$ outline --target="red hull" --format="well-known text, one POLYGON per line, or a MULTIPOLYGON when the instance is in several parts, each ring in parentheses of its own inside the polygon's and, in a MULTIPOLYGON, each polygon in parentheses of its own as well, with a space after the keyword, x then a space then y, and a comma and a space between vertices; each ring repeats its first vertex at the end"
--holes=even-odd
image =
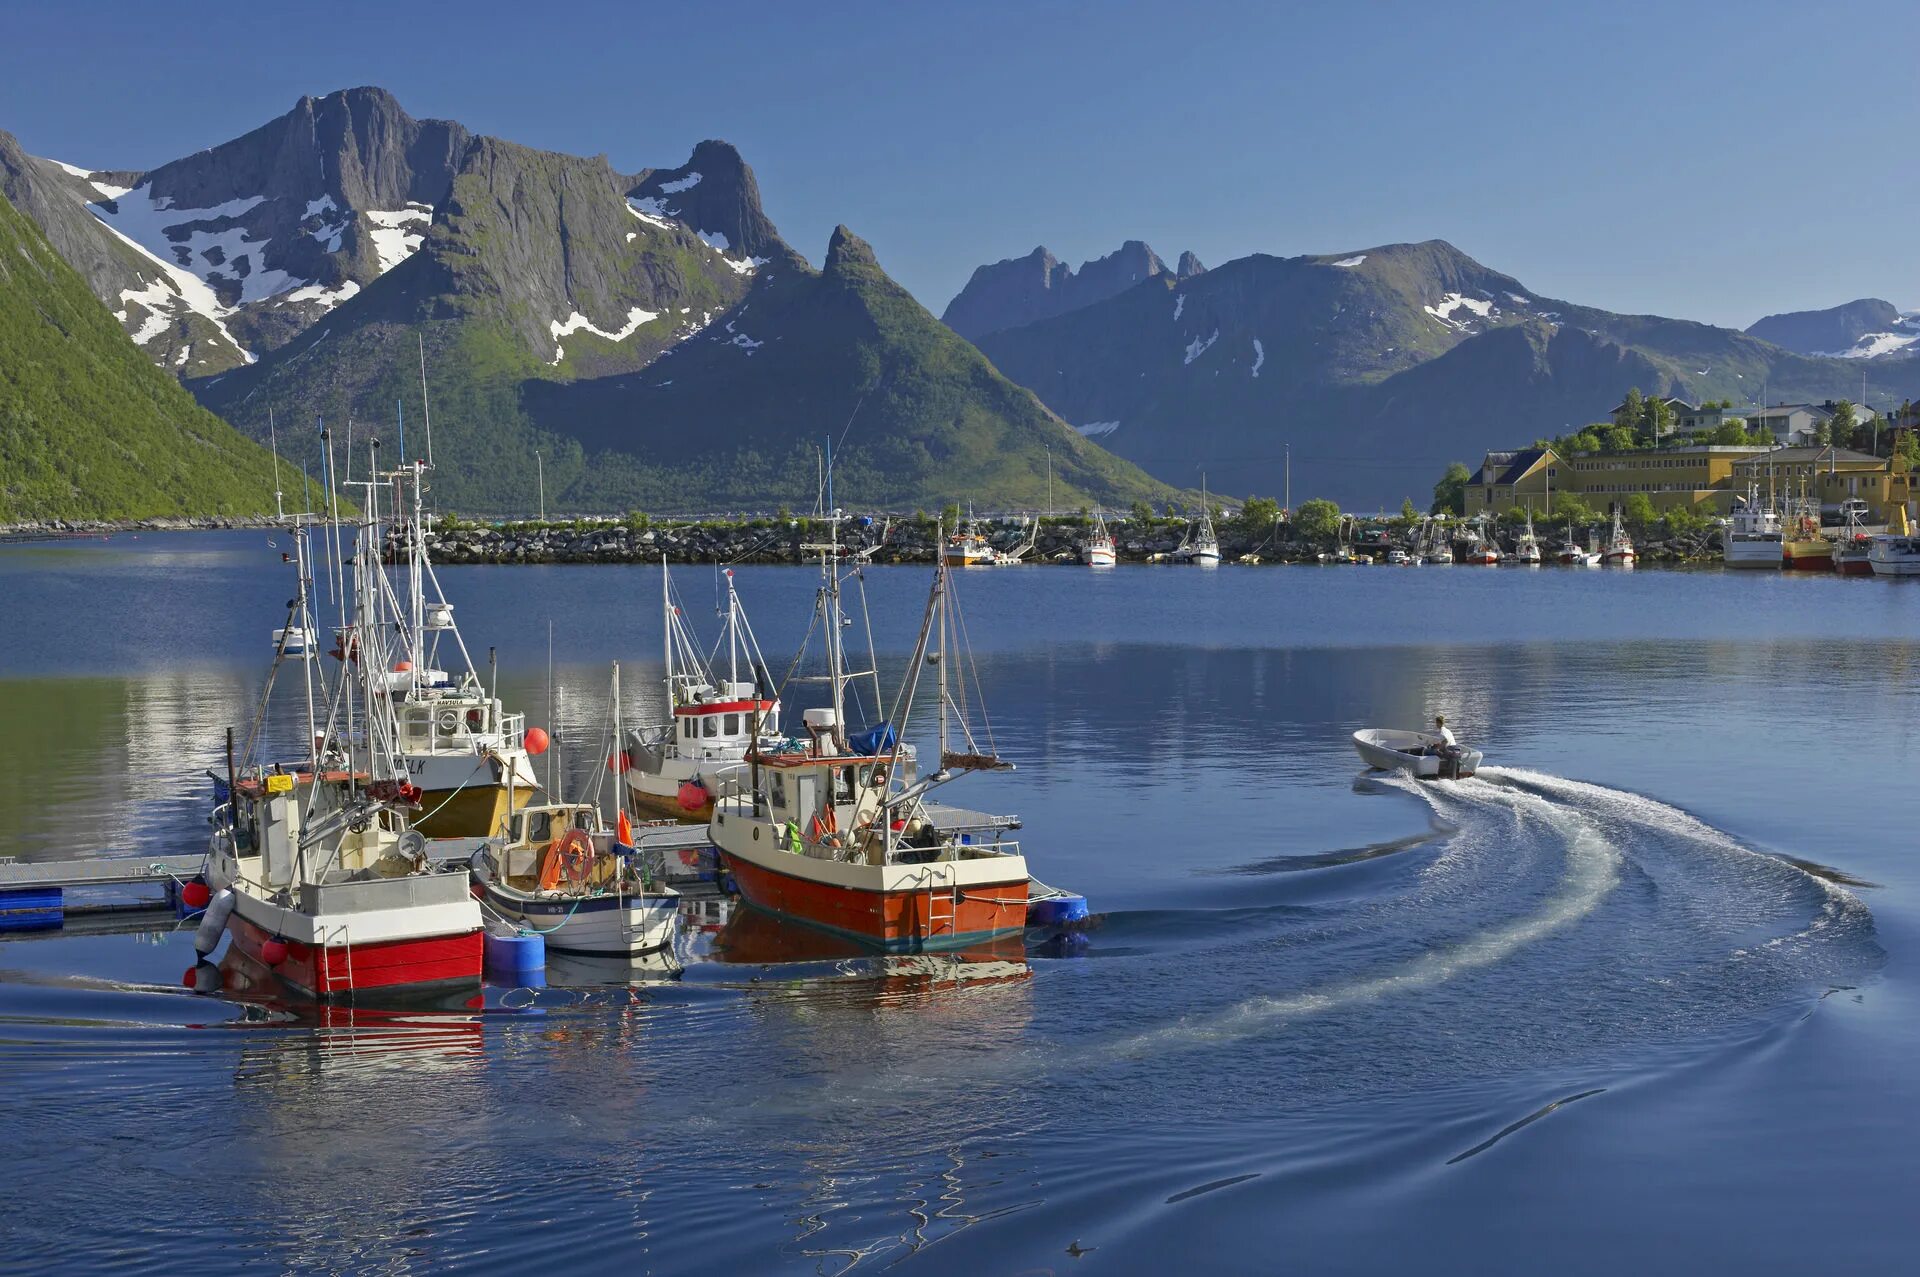
POLYGON ((1787 557, 1785 561, 1785 567, 1790 570, 1811 571, 1831 571, 1835 568, 1832 556, 1828 555, 1813 556, 1787 557))
POLYGON ((723 851, 722 858, 746 902, 765 912, 894 951, 959 947, 1025 931, 1029 883, 1025 880, 969 886, 962 895, 956 916, 947 916, 953 900, 948 893, 863 891, 823 884, 770 870, 723 851))
POLYGON ((1842 575, 1857 576, 1873 575, 1871 561, 1864 557, 1836 557, 1834 561, 1834 569, 1842 575))
MULTIPOLYGON (((321 999, 374 991, 397 993, 440 990, 481 983, 484 951, 483 933, 479 929, 470 933, 322 948, 286 940, 287 958, 272 970, 284 984, 305 995, 321 999)), ((261 950, 269 935, 235 911, 228 923, 236 945, 252 960, 266 966, 261 950)))

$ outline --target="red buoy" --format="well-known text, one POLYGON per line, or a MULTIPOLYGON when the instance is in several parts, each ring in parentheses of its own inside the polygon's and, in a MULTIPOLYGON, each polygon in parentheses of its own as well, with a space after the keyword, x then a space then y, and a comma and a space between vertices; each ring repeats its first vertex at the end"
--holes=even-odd
POLYGON ((282 939, 273 936, 262 943, 261 950, 261 959, 268 967, 277 967, 288 958, 288 944, 282 939))
POLYGON ((699 778, 683 782, 678 788, 677 797, 678 804, 683 811, 694 812, 703 808, 710 800, 710 794, 699 778))
POLYGON ((182 987, 192 990, 197 988, 197 967, 189 967, 185 973, 182 980, 182 987))
POLYGON ((410 672, 413 668, 411 662, 404 660, 399 660, 393 666, 393 672, 400 673, 410 672))
POLYGON ((186 881, 179 890, 182 903, 192 910, 205 909, 211 898, 211 890, 205 882, 196 879, 186 881))
POLYGON ((533 727, 526 730, 523 737, 524 748, 529 755, 536 756, 543 754, 549 746, 550 740, 547 731, 537 727, 533 727))
POLYGON ((624 773, 632 767, 630 756, 625 750, 608 756, 607 765, 609 772, 616 774, 624 773))

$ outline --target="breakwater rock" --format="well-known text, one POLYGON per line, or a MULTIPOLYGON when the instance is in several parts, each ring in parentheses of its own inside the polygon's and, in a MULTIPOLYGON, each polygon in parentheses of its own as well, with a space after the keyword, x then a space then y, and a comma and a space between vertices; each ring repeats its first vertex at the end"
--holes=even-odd
MULTIPOLYGON (((452 564, 564 563, 800 563, 818 556, 802 547, 817 544, 829 534, 824 522, 798 519, 676 523, 632 520, 579 520, 544 523, 447 522, 437 526, 427 539, 434 561, 452 564)), ((859 553, 876 563, 931 563, 942 534, 933 520, 889 520, 878 516, 842 522, 840 539, 849 553, 859 553)), ((1039 564, 1077 563, 1091 527, 1075 517, 1034 522, 1022 520, 980 521, 977 527, 997 549, 1039 564)), ((1338 547, 1337 538, 1308 538, 1284 522, 1255 530, 1228 521, 1218 528, 1223 560, 1265 563, 1318 563, 1338 547)), ((1187 525, 1177 520, 1110 520, 1109 527, 1121 562, 1167 562, 1184 542, 1187 525)), ((1638 540, 1641 561, 1673 563, 1713 560, 1719 555, 1718 533, 1662 536, 1656 530, 1638 540)), ((1354 552, 1381 560, 1390 549, 1412 549, 1407 531, 1390 528, 1360 536, 1351 543, 1354 552)), ((1495 539, 1510 551, 1513 537, 1503 530, 1495 539)), ((1554 542, 1543 536, 1543 547, 1551 558, 1554 542)))

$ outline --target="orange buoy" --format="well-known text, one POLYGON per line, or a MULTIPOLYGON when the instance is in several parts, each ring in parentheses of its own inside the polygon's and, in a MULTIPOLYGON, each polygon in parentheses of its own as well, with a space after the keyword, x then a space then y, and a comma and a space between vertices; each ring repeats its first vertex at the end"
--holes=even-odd
POLYGON ((549 748, 550 738, 546 731, 537 727, 527 728, 523 736, 523 744, 526 752, 530 755, 537 756, 543 754, 549 748))

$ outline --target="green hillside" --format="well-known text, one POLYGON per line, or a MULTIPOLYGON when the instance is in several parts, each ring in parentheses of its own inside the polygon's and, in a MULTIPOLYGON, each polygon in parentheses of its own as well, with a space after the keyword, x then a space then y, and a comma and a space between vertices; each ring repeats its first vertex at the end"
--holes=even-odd
POLYGON ((268 452, 201 407, 170 375, 153 365, 31 221, 0 197, 0 523, 49 519, 98 519, 265 513, 272 510, 271 460, 268 452))

